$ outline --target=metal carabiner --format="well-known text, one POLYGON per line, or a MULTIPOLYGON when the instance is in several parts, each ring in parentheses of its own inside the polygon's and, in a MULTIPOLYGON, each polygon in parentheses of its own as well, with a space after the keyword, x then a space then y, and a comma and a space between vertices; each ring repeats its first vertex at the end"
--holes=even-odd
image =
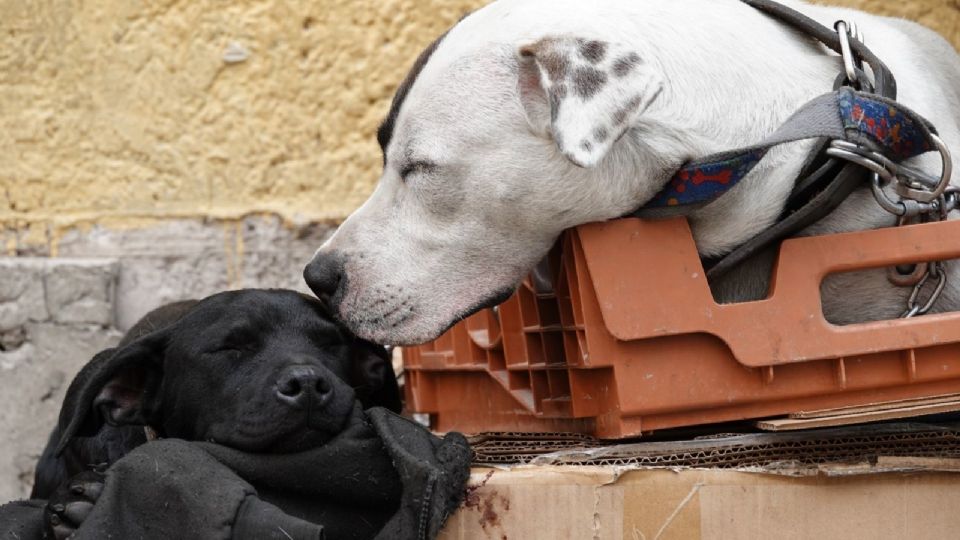
POLYGON ((949 150, 938 135, 930 133, 930 139, 941 156, 942 171, 939 179, 910 166, 894 164, 893 174, 898 178, 897 192, 902 197, 913 199, 920 202, 929 203, 939 198, 946 190, 950 183, 952 172, 952 158, 949 150))
POLYGON ((882 181, 879 173, 875 172, 871 176, 871 182, 870 186, 874 197, 877 203, 886 211, 899 217, 906 217, 908 212, 907 208, 903 201, 894 201, 889 198, 883 190, 884 185, 888 183, 887 181, 882 181))
POLYGON ((829 156, 846 160, 861 166, 882 177, 886 180, 892 180, 895 176, 896 163, 879 153, 871 150, 861 145, 840 139, 833 139, 825 152, 829 156))
POLYGON ((862 62, 854 56, 850 43, 850 39, 855 39, 863 42, 863 37, 858 28, 855 22, 849 22, 845 20, 839 20, 835 22, 834 27, 838 34, 845 74, 847 78, 847 82, 854 86, 859 86, 859 78, 857 74, 858 69, 862 71, 862 62))
POLYGON ((907 309, 901 316, 901 318, 910 318, 917 315, 923 315, 929 312, 944 290, 946 282, 946 272, 942 262, 937 261, 928 265, 927 273, 923 277, 915 286, 907 302, 907 309), (928 281, 931 277, 938 280, 937 281, 928 299, 921 305, 918 304, 919 295, 928 281))
POLYGON ((930 204, 939 199, 949 186, 952 173, 952 158, 949 150, 938 136, 931 132, 930 139, 941 156, 942 170, 939 179, 914 167, 896 163, 885 156, 858 144, 839 139, 832 140, 825 153, 829 156, 846 160, 865 168, 884 181, 877 187, 883 187, 892 180, 896 180, 896 191, 902 198, 926 204, 930 204))

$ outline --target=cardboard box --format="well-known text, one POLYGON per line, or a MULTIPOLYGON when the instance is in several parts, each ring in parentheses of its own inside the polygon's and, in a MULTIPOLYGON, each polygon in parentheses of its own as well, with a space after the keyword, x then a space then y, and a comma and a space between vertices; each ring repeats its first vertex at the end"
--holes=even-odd
POLYGON ((475 468, 471 476, 469 493, 465 506, 451 517, 440 538, 444 540, 475 539, 608 539, 641 540, 818 539, 944 539, 960 537, 960 473, 960 459, 881 457, 872 462, 744 469, 688 469, 620 468, 613 466, 520 466, 512 468, 475 468))

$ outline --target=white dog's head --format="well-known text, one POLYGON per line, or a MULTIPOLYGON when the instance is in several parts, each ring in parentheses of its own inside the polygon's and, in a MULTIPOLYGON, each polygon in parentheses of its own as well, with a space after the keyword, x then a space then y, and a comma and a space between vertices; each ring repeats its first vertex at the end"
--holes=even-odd
POLYGON ((566 16, 554 15, 550 24, 519 12, 525 3, 501 2, 468 16, 424 52, 398 91, 378 135, 384 156, 384 171, 375 192, 318 251, 303 275, 316 294, 329 298, 339 317, 359 336, 382 343, 411 344, 431 340, 461 318, 505 299, 567 227, 622 215, 655 195, 681 160, 676 140, 649 134, 635 119, 654 108, 662 86, 655 60, 630 47, 582 31, 574 1, 566 16), (677 156, 670 164, 663 156, 677 156))

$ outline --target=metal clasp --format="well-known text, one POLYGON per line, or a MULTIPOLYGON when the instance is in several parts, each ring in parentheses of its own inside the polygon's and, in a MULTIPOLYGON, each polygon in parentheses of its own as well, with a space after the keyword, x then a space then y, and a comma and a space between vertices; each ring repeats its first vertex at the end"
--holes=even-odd
POLYGON ((931 133, 929 136, 941 157, 942 168, 939 179, 914 167, 894 162, 885 156, 862 145, 839 139, 832 140, 826 151, 827 155, 846 160, 861 166, 873 173, 871 187, 878 203, 887 211, 898 216, 910 217, 924 213, 938 210, 940 206, 938 202, 948 187, 952 174, 952 158, 949 150, 939 137, 931 133), (904 199, 900 201, 891 201, 882 188, 896 180, 895 191, 904 199))
POLYGON ((864 36, 860 31, 856 23, 852 21, 839 20, 835 22, 834 27, 838 34, 843 62, 847 81, 850 85, 859 89, 860 85, 860 78, 858 75, 858 69, 862 74, 863 70, 862 60, 855 56, 849 41, 852 39, 864 42, 864 36))
POLYGON ((931 133, 930 137, 941 157, 942 170, 939 180, 915 168, 900 164, 894 174, 898 178, 897 191, 900 196, 910 198, 922 202, 931 202, 939 198, 945 191, 949 185, 952 174, 952 158, 949 150, 939 137, 931 133))
MULTIPOLYGON (((923 221, 941 221, 947 219, 948 213, 960 206, 960 189, 949 186, 952 173, 952 161, 950 152, 939 137, 931 133, 930 139, 941 156, 942 170, 939 179, 916 168, 895 162, 885 156, 862 145, 839 139, 833 140, 825 151, 827 155, 857 164, 871 172, 871 190, 878 204, 886 211, 899 217, 898 226, 907 225, 911 219, 919 217, 923 221), (895 182, 895 190, 901 200, 892 200, 883 189, 895 182)), ((888 269, 888 281, 897 286, 913 286, 901 318, 909 318, 929 312, 944 290, 947 278, 944 263, 939 260, 918 264, 908 276, 901 275, 894 269, 888 269), (920 298, 925 292, 927 297, 920 298)))
POLYGON ((942 293, 946 284, 946 272, 942 262, 937 261, 928 264, 927 272, 914 287, 907 301, 907 309, 901 314, 901 318, 907 318, 928 313, 942 293), (927 299, 921 303, 920 298, 921 293, 930 279, 936 279, 927 299))

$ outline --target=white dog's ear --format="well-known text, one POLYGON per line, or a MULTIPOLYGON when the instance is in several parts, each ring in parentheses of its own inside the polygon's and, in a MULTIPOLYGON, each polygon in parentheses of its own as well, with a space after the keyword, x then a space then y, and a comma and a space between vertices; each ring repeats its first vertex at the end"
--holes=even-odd
POLYGON ((519 48, 519 84, 521 99, 530 124, 538 134, 552 137, 563 154, 581 168, 595 166, 657 96, 662 85, 660 79, 635 51, 607 42, 570 37, 549 37, 519 48))

